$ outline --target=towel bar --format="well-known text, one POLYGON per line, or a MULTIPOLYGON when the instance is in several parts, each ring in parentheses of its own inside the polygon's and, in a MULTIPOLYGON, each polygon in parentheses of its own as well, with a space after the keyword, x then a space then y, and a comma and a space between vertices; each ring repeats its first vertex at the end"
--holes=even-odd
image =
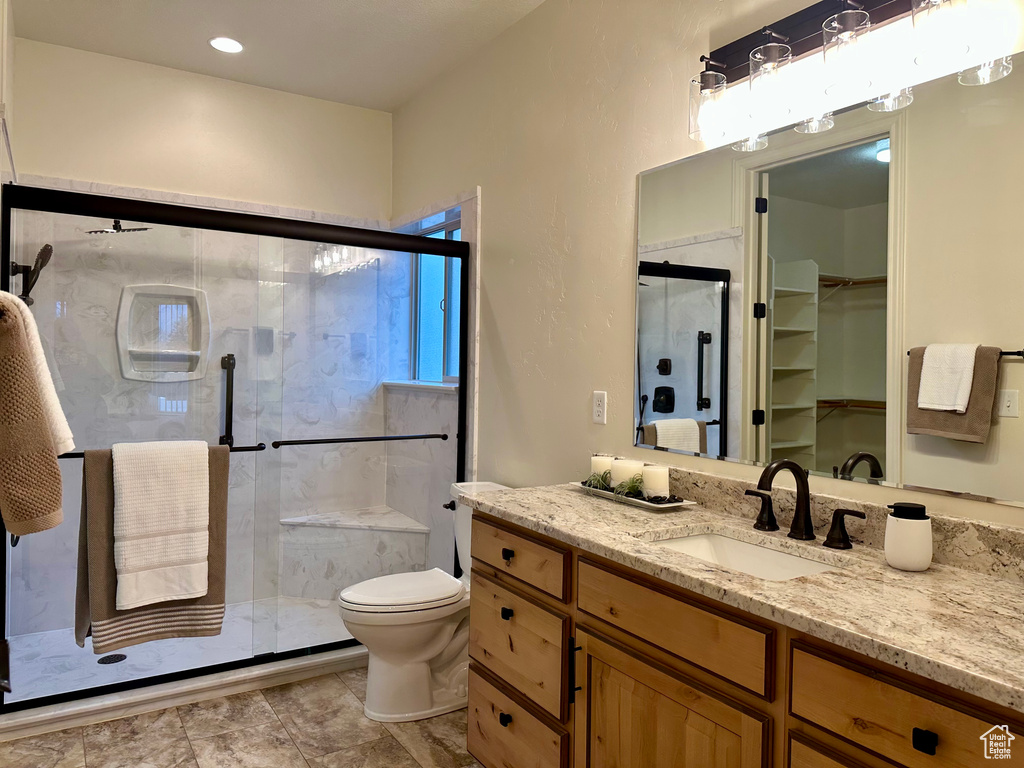
MULTIPOLYGON (((266 450, 266 444, 262 442, 249 446, 233 446, 229 447, 229 451, 233 453, 238 452, 257 452, 266 450)), ((79 459, 84 458, 84 451, 76 451, 58 455, 57 459, 79 459)))
MULTIPOLYGON (((1000 350, 1000 357, 1020 357, 1024 358, 1024 350, 1009 351, 1005 350, 1000 350)), ((911 354, 909 350, 907 352, 907 357, 911 354)))
POLYGON ((334 438, 318 439, 272 441, 272 448, 277 449, 283 446, 308 445, 317 445, 347 443, 402 441, 425 439, 433 439, 448 440, 448 434, 444 433, 429 434, 380 436, 334 438))

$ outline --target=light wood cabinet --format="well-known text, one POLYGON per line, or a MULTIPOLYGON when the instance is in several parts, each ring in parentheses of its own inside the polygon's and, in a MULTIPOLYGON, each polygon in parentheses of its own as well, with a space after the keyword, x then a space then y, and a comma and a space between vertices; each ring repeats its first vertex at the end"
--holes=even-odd
POLYGON ((498 570, 564 602, 568 599, 568 586, 570 578, 570 555, 569 551, 479 520, 474 520, 472 531, 472 556, 498 570))
POLYGON ((762 628, 635 582, 581 559, 579 566, 578 610, 601 619, 763 697, 769 698, 769 656, 772 646, 771 632, 762 628))
POLYGON ((744 709, 720 696, 678 676, 633 652, 589 632, 579 634, 580 655, 576 678, 579 688, 574 725, 577 736, 575 767, 599 768, 759 768, 766 763, 768 733, 767 718, 744 709))
POLYGON ((564 720, 567 715, 567 666, 565 662, 569 633, 569 617, 555 612, 474 572, 471 583, 471 617, 469 651, 471 656, 554 716, 564 720))
MULTIPOLYGON (((1006 725, 1024 745, 1024 719, 1018 714, 751 616, 479 513, 474 519, 470 630, 469 749, 484 768, 863 768, 953 768, 986 764, 981 737, 991 726, 1006 725), (924 754, 931 739, 936 754, 924 754)), ((1024 765, 1023 746, 1003 765, 1024 765)))
POLYGON ((547 723, 522 704, 503 692, 483 675, 477 667, 471 666, 469 680, 469 715, 468 746, 471 753, 486 766, 525 768, 569 768, 569 735, 565 730, 547 723))

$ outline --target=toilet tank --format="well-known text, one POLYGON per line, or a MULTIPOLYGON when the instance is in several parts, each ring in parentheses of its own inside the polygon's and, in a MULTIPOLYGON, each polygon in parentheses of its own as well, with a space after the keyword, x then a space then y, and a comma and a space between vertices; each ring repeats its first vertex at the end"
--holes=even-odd
POLYGON ((455 524, 456 546, 459 558, 459 562, 464 572, 468 573, 470 565, 472 508, 458 504, 458 497, 463 494, 470 494, 478 492, 498 490, 506 490, 507 486, 489 482, 465 482, 452 484, 450 491, 452 498, 457 504, 455 515, 455 524))

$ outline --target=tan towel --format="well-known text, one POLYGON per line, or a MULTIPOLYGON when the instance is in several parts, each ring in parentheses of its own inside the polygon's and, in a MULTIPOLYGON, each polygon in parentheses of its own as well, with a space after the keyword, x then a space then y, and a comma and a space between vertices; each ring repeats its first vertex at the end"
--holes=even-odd
POLYGON ((110 450, 86 451, 83 472, 82 517, 79 540, 75 633, 77 645, 84 647, 86 637, 91 634, 94 653, 104 654, 120 648, 165 638, 214 636, 220 634, 224 616, 229 458, 228 446, 216 446, 209 449, 209 560, 207 594, 198 598, 173 601, 121 611, 115 608, 117 582, 113 547, 114 503, 113 464, 110 450))
POLYGON ((983 443, 987 440, 993 419, 1000 355, 1000 348, 982 346, 977 349, 972 387, 966 412, 962 414, 946 411, 921 410, 917 405, 925 347, 917 347, 910 350, 908 370, 907 415, 907 434, 932 435, 965 442, 983 443))
POLYGON ((73 451, 75 447, 73 436, 57 396, 56 387, 34 317, 29 307, 20 298, 9 295, 20 314, 26 329, 29 346, 29 351, 40 390, 44 411, 54 443, 54 447, 58 455, 73 451))
MULTIPOLYGON (((666 446, 659 446, 657 432, 656 421, 642 426, 642 445, 646 445, 660 447, 668 447, 666 446)), ((699 453, 707 453, 707 431, 708 423, 701 421, 697 421, 699 436, 699 453)))
POLYGON ((20 536, 53 528, 62 521, 62 488, 56 448, 32 353, 33 345, 16 297, 0 291, 0 430, 0 508, 7 531, 20 536))

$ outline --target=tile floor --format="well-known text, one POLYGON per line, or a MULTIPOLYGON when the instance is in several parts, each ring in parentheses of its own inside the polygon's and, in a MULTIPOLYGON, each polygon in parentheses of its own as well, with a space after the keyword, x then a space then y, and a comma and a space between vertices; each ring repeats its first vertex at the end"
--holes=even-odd
POLYGON ((0 744, 0 768, 481 768, 466 751, 466 710, 414 723, 382 724, 364 718, 361 702, 365 693, 365 668, 112 721, 0 744))

